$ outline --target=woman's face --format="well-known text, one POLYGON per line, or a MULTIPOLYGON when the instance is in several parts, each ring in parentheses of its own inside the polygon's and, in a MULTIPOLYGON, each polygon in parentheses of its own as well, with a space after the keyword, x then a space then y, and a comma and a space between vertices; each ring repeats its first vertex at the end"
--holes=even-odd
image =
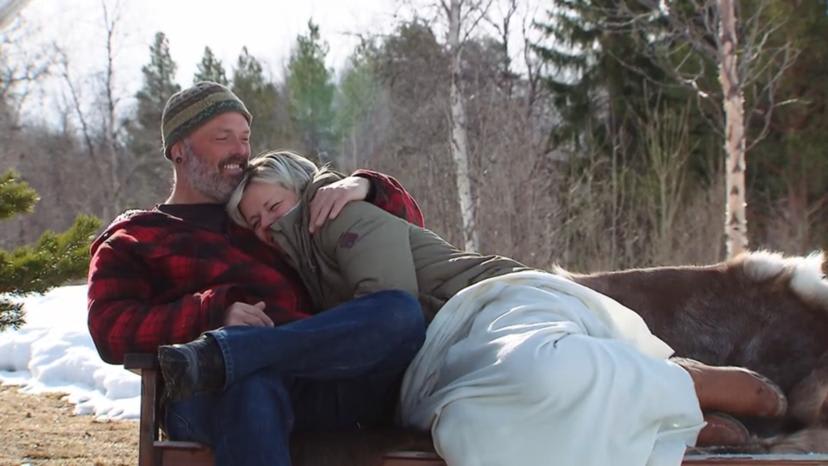
POLYGON ((279 185, 262 182, 251 182, 245 189, 238 208, 246 221, 249 228, 253 231, 259 239, 269 244, 273 242, 269 233, 270 226, 280 219, 298 203, 298 197, 294 192, 279 185))

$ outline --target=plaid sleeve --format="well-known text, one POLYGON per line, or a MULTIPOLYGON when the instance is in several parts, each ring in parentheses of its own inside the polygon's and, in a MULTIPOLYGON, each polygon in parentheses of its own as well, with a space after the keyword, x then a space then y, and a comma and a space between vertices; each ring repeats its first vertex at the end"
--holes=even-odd
POLYGON ((119 249, 113 248, 109 242, 104 242, 95 252, 90 263, 88 297, 88 326, 93 340, 102 359, 108 363, 119 364, 123 362, 124 354, 130 352, 155 352, 159 345, 190 341, 206 330, 219 326, 233 286, 216 287, 187 295, 179 299, 161 304, 151 304, 153 295, 148 273, 142 266, 119 249))
POLYGON ((371 202, 386 211, 406 220, 411 223, 424 228, 424 217, 416 201, 405 189, 400 182, 393 177, 369 170, 360 169, 354 172, 352 176, 358 176, 368 179, 371 183, 374 190, 371 202))

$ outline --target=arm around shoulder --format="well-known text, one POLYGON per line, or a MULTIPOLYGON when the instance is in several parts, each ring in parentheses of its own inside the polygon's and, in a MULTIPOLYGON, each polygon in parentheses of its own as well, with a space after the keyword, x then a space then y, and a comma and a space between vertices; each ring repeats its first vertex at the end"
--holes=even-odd
POLYGON ((365 199, 381 209, 420 227, 424 227, 424 218, 419 206, 414 198, 407 191, 400 182, 393 177, 371 170, 360 169, 354 172, 353 176, 363 177, 369 180, 371 184, 370 199, 365 199))

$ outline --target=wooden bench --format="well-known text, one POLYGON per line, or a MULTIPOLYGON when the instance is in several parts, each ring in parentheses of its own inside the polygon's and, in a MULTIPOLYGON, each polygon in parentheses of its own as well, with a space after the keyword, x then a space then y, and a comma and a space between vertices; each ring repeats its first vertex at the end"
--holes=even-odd
MULTIPOLYGON (((161 381, 155 354, 126 354, 124 368, 141 375, 141 401, 139 431, 139 466, 207 466, 213 464, 212 452, 205 446, 197 443, 166 440, 161 438, 160 419, 158 419, 161 381)), ((828 455, 817 454, 763 455, 737 454, 710 454, 699 452, 690 452, 684 457, 683 466, 711 466, 716 465, 739 466, 828 466, 828 455)), ((428 448, 421 448, 415 451, 399 450, 386 453, 381 460, 381 466, 447 466, 433 451, 421 451, 428 448)))

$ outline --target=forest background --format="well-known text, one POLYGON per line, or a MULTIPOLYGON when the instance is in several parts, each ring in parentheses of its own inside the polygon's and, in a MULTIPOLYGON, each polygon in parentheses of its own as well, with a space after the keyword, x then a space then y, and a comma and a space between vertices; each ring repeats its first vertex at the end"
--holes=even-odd
MULTIPOLYGON (((235 62, 223 63, 207 46, 194 76, 181 76, 170 51, 176 47, 161 30, 154 35, 140 68, 143 81, 137 93, 121 94, 120 70, 114 64, 129 2, 102 0, 103 35, 84 51, 101 56, 103 67, 77 75, 60 43, 36 52, 27 45, 28 26, 18 16, 0 32, 0 173, 12 169, 41 196, 32 213, 0 221, 0 248, 14 248, 35 241, 45 230, 66 231, 81 213, 99 218, 105 224, 125 209, 152 207, 169 195, 172 171, 160 153, 159 123, 164 102, 175 91, 203 78, 225 83, 245 101, 253 114, 253 152, 289 148, 344 171, 368 167, 397 177, 421 203, 427 226, 453 243, 515 258, 533 266, 547 268, 554 264, 581 271, 662 264, 715 262, 725 257, 725 118, 717 57, 705 51, 717 49, 718 2, 701 0, 549 0, 532 4, 514 0, 424 2, 395 17, 390 33, 355 32, 361 40, 337 70, 329 62, 329 45, 312 19, 294 41, 288 61, 280 64, 242 49, 235 62), (56 96, 53 117, 33 118, 27 108, 47 80, 56 96)), ((748 246, 801 254, 828 245, 828 107, 828 0, 744 0, 736 2, 739 68, 745 133, 748 246)))

